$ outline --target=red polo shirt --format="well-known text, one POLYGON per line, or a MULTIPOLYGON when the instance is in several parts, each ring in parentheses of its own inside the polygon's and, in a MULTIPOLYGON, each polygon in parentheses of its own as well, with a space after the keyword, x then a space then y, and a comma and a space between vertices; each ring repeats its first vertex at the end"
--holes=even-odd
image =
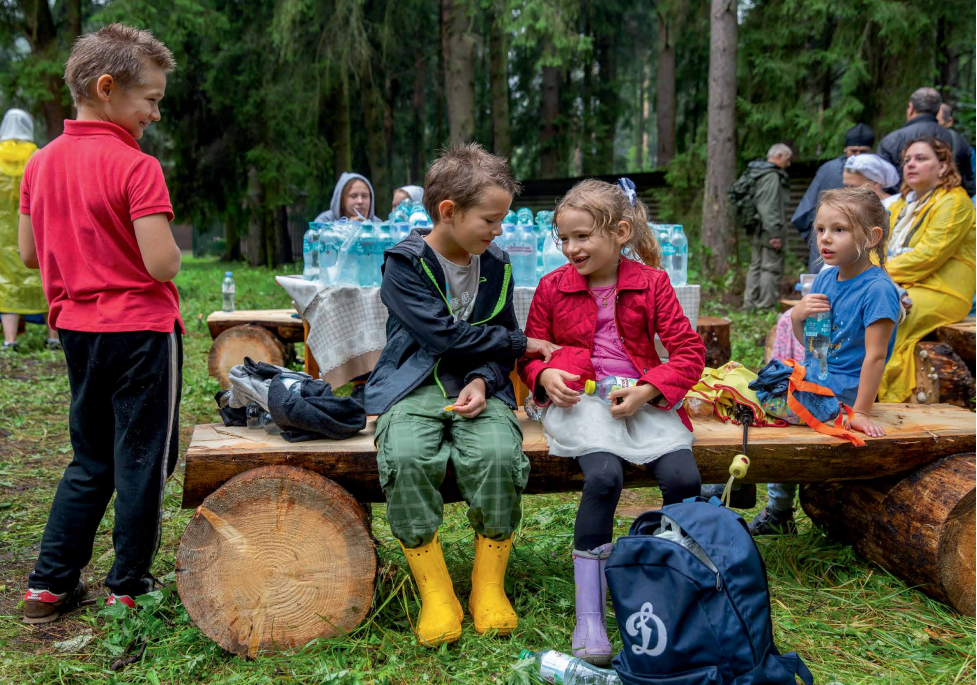
POLYGON ((154 214, 163 214, 171 221, 174 216, 159 161, 141 151, 132 136, 119 126, 107 122, 67 120, 63 134, 33 155, 27 165, 21 187, 20 211, 31 218, 44 289, 50 307, 49 325, 61 329, 91 332, 155 331, 169 333, 177 323, 182 330, 177 289, 172 282, 159 283, 148 274, 139 250, 133 224, 136 219, 154 214))

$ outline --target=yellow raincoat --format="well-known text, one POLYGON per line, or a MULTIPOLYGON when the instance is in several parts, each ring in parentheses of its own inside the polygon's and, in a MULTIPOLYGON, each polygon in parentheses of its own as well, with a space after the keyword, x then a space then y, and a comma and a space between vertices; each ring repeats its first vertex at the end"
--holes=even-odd
MULTIPOLYGON (((893 257, 887 264, 887 271, 896 283, 907 289, 913 303, 904 322, 898 324, 893 353, 884 371, 879 392, 880 402, 906 402, 915 388, 915 367, 913 353, 917 342, 941 326, 962 321, 970 311, 975 290, 975 212, 973 203, 961 186, 951 190, 937 189, 928 203, 916 211, 922 220, 908 242, 913 251, 893 257)), ((906 202, 901 198, 892 205, 890 222, 893 229, 906 202)))
POLYGON ((48 308, 42 288, 40 271, 26 268, 21 260, 18 243, 18 234, 20 191, 21 182, 26 164, 37 148, 33 143, 19 140, 0 141, 0 313, 30 314, 46 313, 48 308))

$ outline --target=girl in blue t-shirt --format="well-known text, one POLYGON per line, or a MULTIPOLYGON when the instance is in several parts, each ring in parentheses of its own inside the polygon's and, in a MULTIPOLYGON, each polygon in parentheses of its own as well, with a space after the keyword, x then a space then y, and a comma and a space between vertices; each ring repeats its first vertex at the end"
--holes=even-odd
POLYGON ((795 337, 803 343, 805 319, 814 314, 831 311, 832 325, 831 342, 827 356, 828 376, 825 380, 818 379, 819 360, 809 351, 806 355, 807 378, 830 388, 839 400, 852 406, 855 415, 850 427, 873 437, 884 436, 884 430, 871 419, 871 411, 877 395, 883 371, 893 348, 894 332, 901 306, 897 289, 884 270, 888 220, 884 207, 874 193, 863 188, 830 190, 821 194, 815 222, 815 231, 819 252, 827 267, 818 274, 811 291, 794 309, 791 316, 795 337), (873 253, 881 266, 872 265, 873 253))
MULTIPOLYGON (((805 356, 806 379, 831 388, 838 400, 853 407, 854 417, 849 427, 873 437, 882 437, 885 430, 871 419, 871 411, 878 393, 883 372, 894 345, 894 330, 900 314, 901 303, 896 286, 884 271, 886 243, 889 223, 887 213, 877 195, 867 188, 841 189, 821 192, 814 226, 819 253, 827 266, 817 275, 811 290, 790 312, 794 336, 803 344, 805 319, 817 313, 831 312, 831 338, 827 358, 828 374, 826 379, 819 379, 820 362, 809 350, 805 356), (871 257, 874 253, 880 266, 873 265, 871 257)), ((797 533, 792 511, 797 484, 771 483, 768 487, 768 505, 748 524, 752 535, 797 533)))

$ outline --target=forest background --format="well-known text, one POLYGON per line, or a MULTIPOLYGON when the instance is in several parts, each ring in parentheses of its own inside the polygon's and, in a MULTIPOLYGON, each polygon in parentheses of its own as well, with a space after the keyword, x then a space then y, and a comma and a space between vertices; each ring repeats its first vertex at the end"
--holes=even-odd
POLYGON ((150 128, 140 145, 162 161, 179 222, 224 234, 223 257, 273 266, 293 259, 288 225, 303 224, 328 205, 337 174, 350 169, 369 176, 376 190, 377 214, 386 216, 394 187, 423 181, 424 171, 445 143, 473 140, 511 159, 516 177, 525 180, 664 170, 667 187, 659 189, 658 219, 685 222, 697 248, 724 259, 734 252, 735 235, 723 210, 725 187, 748 160, 762 156, 773 142, 787 142, 798 160, 824 160, 841 154, 844 130, 860 120, 872 126, 878 138, 904 123, 907 98, 916 87, 934 85, 954 104, 958 128, 974 143, 975 7, 971 0, 609 0, 177 0, 163 5, 145 0, 0 0, 0 106, 22 107, 36 116, 41 144, 59 134, 73 110, 61 73, 72 42, 82 32, 118 20, 151 30, 172 49, 179 66, 169 79, 161 122, 150 128), (707 156, 714 167, 711 195, 707 182, 707 156), (703 191, 709 200, 702 235, 703 191), (717 140, 707 144, 711 120, 717 140))

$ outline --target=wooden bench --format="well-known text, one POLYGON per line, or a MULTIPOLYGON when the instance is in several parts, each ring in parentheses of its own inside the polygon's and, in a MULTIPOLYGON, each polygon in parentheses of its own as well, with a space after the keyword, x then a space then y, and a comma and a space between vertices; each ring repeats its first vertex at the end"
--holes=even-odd
MULTIPOLYGON (((214 424, 196 425, 186 458, 183 507, 196 508, 177 553, 178 590, 191 617, 204 632, 228 651, 254 655, 259 651, 300 646, 314 638, 340 635, 357 627, 370 610, 377 566, 368 502, 383 502, 373 442, 375 421, 372 417, 363 433, 346 440, 290 443, 262 431, 214 424)), ((802 427, 751 429, 748 453, 751 463, 746 482, 799 482, 858 481, 908 473, 944 456, 975 452, 974 413, 950 406, 880 405, 879 420, 888 433, 860 448, 802 427)), ((525 494, 576 491, 582 486, 582 474, 574 460, 550 456, 539 424, 520 414, 524 450, 533 465, 525 494)), ((730 461, 741 451, 742 428, 713 420, 696 423, 694 453, 704 482, 726 482, 730 461)), ((629 465, 625 470, 625 487, 651 486, 655 483, 646 469, 629 465)), ((441 491, 446 502, 461 500, 450 466, 441 491)))

